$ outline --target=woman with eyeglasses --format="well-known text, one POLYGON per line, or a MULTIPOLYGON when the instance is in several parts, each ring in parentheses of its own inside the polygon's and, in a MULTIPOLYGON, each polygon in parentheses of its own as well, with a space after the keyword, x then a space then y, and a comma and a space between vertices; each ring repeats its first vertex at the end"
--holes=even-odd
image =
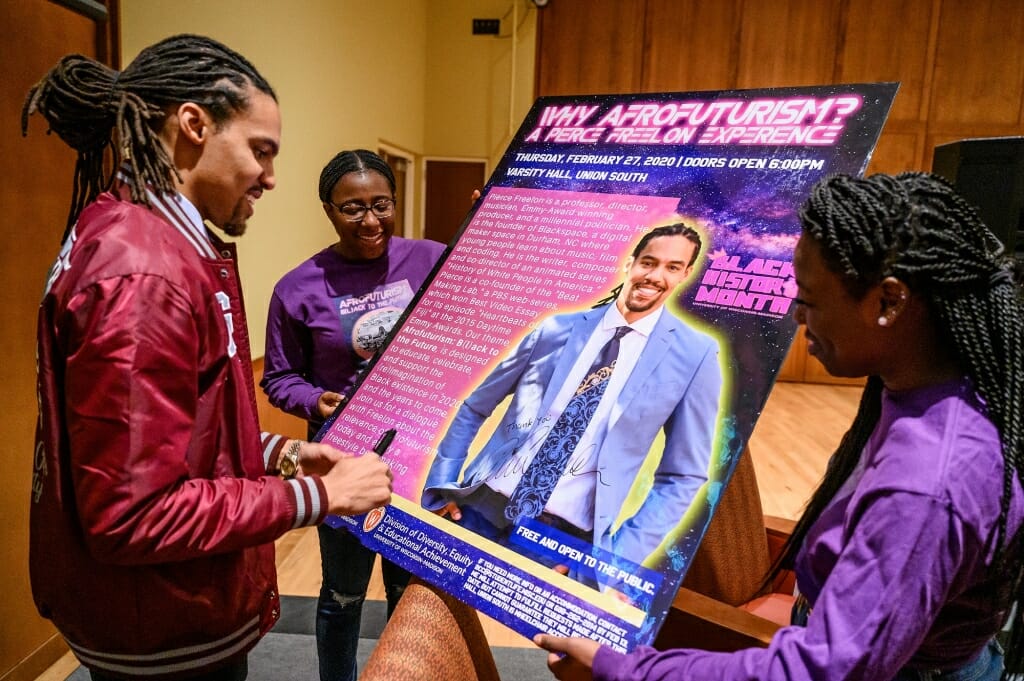
MULTIPOLYGON (((324 211, 339 239, 289 272, 276 284, 269 307, 264 372, 261 386, 274 406, 307 420, 310 439, 344 399, 357 378, 445 249, 442 244, 424 240, 410 240, 394 236, 396 178, 385 160, 371 151, 360 149, 340 152, 322 169, 318 192, 324 211)), ((319 531, 323 578, 315 621, 321 681, 347 681, 356 679, 356 658, 361 612, 376 555, 345 531, 321 525, 319 531)), ((384 559, 382 569, 389 617, 408 581, 408 573, 384 559)))

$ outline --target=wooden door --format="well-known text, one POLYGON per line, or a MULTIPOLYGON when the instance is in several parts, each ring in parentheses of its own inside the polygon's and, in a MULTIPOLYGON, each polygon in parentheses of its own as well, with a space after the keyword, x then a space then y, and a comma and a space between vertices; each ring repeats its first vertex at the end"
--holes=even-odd
POLYGON ((461 226, 472 204, 471 196, 474 190, 482 189, 486 181, 486 163, 481 160, 452 160, 426 159, 425 167, 424 238, 448 244, 461 226))
POLYGON ((635 91, 642 83, 642 62, 641 47, 643 42, 646 0, 559 0, 546 5, 538 14, 537 49, 535 88, 538 96, 560 94, 598 94, 635 91))
MULTIPOLYGON (((44 0, 0 0, 0 24, 5 27, 5 38, 0 43, 0 60, 4 73, 0 81, 0 205, 3 223, 0 227, 0 308, 5 312, 0 331, 3 359, 0 363, 0 383, 3 387, 3 417, 0 421, 0 465, 6 473, 6 493, 0 500, 0 560, 6 575, 6 596, 0 606, 0 677, 13 680, 35 678, 67 650, 51 624, 38 615, 32 601, 28 573, 28 523, 34 431, 37 414, 35 382, 35 331, 37 311, 47 272, 58 252, 70 202, 75 154, 54 135, 47 137, 45 120, 33 115, 28 138, 20 135, 21 107, 28 89, 64 54, 76 52, 114 64, 118 59, 115 22, 103 20, 104 6, 92 2, 91 16, 44 0)), ((117 10, 108 4, 114 18, 117 10)))

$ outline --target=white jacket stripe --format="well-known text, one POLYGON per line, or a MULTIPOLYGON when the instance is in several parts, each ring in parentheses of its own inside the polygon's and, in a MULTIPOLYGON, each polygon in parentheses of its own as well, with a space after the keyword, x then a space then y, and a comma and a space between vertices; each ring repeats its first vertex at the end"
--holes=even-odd
POLYGON ((68 641, 69 646, 85 666, 111 672, 127 673, 136 676, 148 676, 168 674, 210 665, 231 658, 259 637, 259 618, 255 617, 249 621, 239 630, 218 640, 203 644, 174 649, 158 653, 139 655, 105 653, 88 649, 68 641))

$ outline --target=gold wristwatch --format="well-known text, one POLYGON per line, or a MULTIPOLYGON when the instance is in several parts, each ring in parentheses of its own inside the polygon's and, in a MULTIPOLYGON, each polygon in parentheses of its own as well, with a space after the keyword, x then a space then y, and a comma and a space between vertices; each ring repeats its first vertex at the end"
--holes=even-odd
POLYGON ((279 470, 284 479, 292 479, 296 476, 299 466, 299 451, 303 442, 299 440, 293 440, 286 450, 283 453, 279 463, 279 470))

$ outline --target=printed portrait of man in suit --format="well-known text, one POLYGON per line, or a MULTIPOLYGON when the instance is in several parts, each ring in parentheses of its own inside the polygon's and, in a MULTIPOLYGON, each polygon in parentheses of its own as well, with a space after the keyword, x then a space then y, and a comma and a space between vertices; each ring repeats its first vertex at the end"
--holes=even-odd
POLYGON ((717 340, 687 324, 664 306, 692 272, 702 247, 700 233, 681 223, 654 228, 639 240, 625 264, 623 284, 607 300, 588 310, 547 317, 509 353, 463 402, 441 442, 426 477, 421 499, 423 507, 504 545, 519 524, 531 519, 637 564, 651 554, 678 523, 707 477, 718 413, 722 381, 717 340), (649 493, 631 516, 616 524, 638 473, 650 454, 658 457, 649 493), (481 451, 471 458, 469 448, 485 420, 511 395, 507 411, 481 451), (663 451, 650 452, 660 430, 665 434, 663 451))

